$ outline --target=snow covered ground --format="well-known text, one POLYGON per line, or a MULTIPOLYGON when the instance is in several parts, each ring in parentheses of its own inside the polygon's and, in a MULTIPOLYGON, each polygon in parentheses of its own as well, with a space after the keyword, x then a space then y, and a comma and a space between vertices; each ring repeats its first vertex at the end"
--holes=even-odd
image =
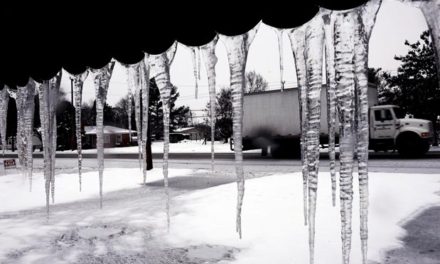
MULTIPOLYGON (((203 144, 203 140, 194 141, 196 140, 185 140, 178 143, 170 143, 170 153, 193 153, 191 152, 200 153, 211 153, 211 144, 208 140, 207 144, 203 144)), ((124 147, 106 148, 104 153, 138 153, 138 146, 133 146, 129 147, 124 147)), ((230 149, 230 144, 217 141, 215 143, 215 153, 225 153, 232 152, 230 149)), ((152 143, 152 153, 163 153, 163 141, 156 141, 152 143)), ((85 149, 82 153, 96 153, 96 149, 85 149)), ((76 149, 75 151, 58 151, 57 154, 70 153, 76 153, 76 149)))
MULTIPOLYGON (((50 218, 47 222, 44 207, 44 196, 42 173, 35 173, 34 190, 30 193, 27 185, 20 174, 9 174, 0 177, 0 257, 0 263, 239 263, 308 263, 308 242, 307 227, 303 225, 302 204, 302 181, 299 173, 247 173, 246 189, 243 212, 243 240, 239 239, 235 231, 236 186, 233 173, 223 171, 212 174, 203 169, 170 169, 171 203, 171 229, 167 232, 164 196, 160 168, 149 173, 147 186, 140 186, 142 177, 138 168, 106 168, 104 175, 104 208, 100 211, 98 199, 98 174, 94 171, 83 173, 83 192, 78 193, 78 176, 74 173, 58 173, 56 184, 56 203, 51 209, 50 218)), ((402 245, 398 238, 404 236, 403 222, 416 216, 422 209, 434 204, 440 204, 439 190, 440 176, 435 174, 370 173, 370 190, 369 259, 373 262, 381 262, 384 251, 402 245)), ((319 186, 316 231, 316 263, 341 263, 341 251, 339 209, 331 206, 331 192, 329 174, 323 171, 319 177, 319 186)), ((360 263, 358 197, 355 185, 352 263, 360 263)))

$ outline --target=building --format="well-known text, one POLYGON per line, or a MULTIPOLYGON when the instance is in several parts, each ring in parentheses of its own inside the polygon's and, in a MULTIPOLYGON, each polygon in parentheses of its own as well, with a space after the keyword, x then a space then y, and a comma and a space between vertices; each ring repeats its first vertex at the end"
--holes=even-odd
POLYGON ((172 134, 176 134, 175 135, 179 134, 183 136, 183 138, 184 138, 192 140, 200 140, 204 139, 204 137, 203 133, 194 127, 187 127, 183 128, 180 128, 175 130, 172 134))
MULTIPOLYGON (((104 126, 104 148, 130 146, 131 144, 129 133, 129 130, 127 129, 111 126, 104 126)), ((96 126, 84 126, 85 134, 84 146, 90 148, 96 148, 96 126)), ((131 132, 132 136, 136 136, 136 131, 132 130, 131 132)))

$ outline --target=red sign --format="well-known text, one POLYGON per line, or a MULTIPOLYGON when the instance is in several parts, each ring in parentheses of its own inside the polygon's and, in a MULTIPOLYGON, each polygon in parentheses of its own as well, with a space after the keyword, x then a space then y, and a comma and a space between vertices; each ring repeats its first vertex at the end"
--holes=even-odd
POLYGON ((7 169, 14 169, 16 168, 16 164, 15 159, 7 159, 9 160, 5 160, 3 161, 4 165, 4 169, 6 170, 7 169))

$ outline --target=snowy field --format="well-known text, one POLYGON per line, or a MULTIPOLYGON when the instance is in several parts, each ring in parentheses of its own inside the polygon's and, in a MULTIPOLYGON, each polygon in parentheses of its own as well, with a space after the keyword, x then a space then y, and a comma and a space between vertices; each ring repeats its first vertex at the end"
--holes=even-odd
MULTIPOLYGON (((273 263, 308 263, 308 229, 303 223, 302 206, 302 182, 300 173, 248 173, 243 212, 243 240, 235 232, 236 184, 232 182, 235 174, 223 171, 212 174, 206 170, 170 169, 171 203, 171 225, 168 233, 166 224, 165 201, 160 168, 149 173, 147 186, 140 185, 142 176, 138 168, 106 168, 104 176, 104 208, 100 211, 98 197, 98 174, 94 171, 83 173, 83 192, 78 192, 78 176, 74 173, 57 173, 56 188, 56 204, 51 207, 50 219, 46 220, 44 187, 41 173, 35 173, 33 191, 29 193, 27 184, 20 174, 10 174, 0 177, 0 257, 0 263, 236 263, 244 264, 273 263)), ((400 238, 406 232, 400 227, 404 222, 415 217, 423 209, 434 204, 440 204, 439 190, 440 175, 431 174, 370 173, 369 254, 370 263, 382 263, 383 254, 388 249, 401 246, 400 238)), ((319 186, 316 231, 316 263, 341 263, 341 250, 339 208, 331 206, 331 193, 329 174, 323 171, 319 177, 319 186)), ((353 216, 352 263, 360 263, 358 198, 356 185, 353 216)))

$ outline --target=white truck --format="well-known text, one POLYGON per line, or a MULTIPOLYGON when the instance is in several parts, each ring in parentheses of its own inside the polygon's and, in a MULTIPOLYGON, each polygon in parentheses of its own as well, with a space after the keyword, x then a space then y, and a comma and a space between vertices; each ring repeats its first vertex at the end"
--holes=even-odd
MULTIPOLYGON (((283 91, 275 90, 244 95, 243 138, 243 150, 262 149, 262 155, 267 155, 269 149, 273 157, 292 156, 299 156, 300 150, 300 127, 298 93, 298 88, 290 88, 283 91)), ((369 102, 370 148, 375 151, 397 150, 401 154, 407 156, 419 156, 426 153, 429 149, 433 139, 433 127, 431 121, 412 118, 406 118, 398 106, 390 105, 377 105, 377 90, 375 86, 370 85, 368 91, 369 102)), ((328 141, 327 104, 326 99, 326 86, 324 85, 321 92, 321 127, 320 134, 321 144, 325 145, 328 141)), ((335 141, 338 142, 338 134, 335 141)), ((338 121, 335 126, 339 127, 338 121)))

